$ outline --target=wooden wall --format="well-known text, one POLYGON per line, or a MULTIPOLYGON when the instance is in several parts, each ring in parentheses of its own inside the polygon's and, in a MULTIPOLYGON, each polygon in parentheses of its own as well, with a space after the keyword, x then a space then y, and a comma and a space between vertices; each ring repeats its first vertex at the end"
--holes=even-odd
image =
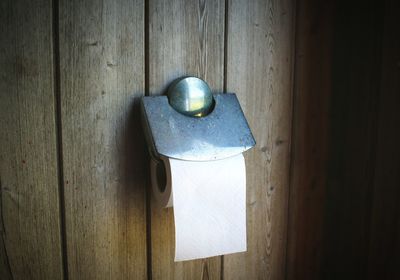
POLYGON ((280 1, 207 1, 115 0, 91 1, 65 0, 15 1, 7 0, 1 2, 1 113, 2 123, 1 150, 1 241, 0 246, 1 279, 186 279, 253 278, 283 279, 285 267, 287 208, 289 180, 292 97, 292 55, 294 44, 294 2, 290 0, 280 1), (158 209, 151 199, 147 151, 143 138, 137 104, 141 96, 162 94, 172 80, 188 73, 204 78, 215 92, 236 92, 259 144, 246 155, 248 182, 248 249, 246 253, 187 262, 174 263, 174 229, 172 209, 158 209))
POLYGON ((219 1, 153 0, 41 0, 35 1, 5 0, 0 3, 0 115, 2 123, 0 146, 0 279, 397 279, 400 262, 400 176, 399 155, 400 55, 398 4, 395 0, 362 2, 302 0, 223 0, 219 1), (176 78, 188 74, 198 76, 206 80, 215 92, 236 92, 257 141, 257 146, 246 154, 248 252, 186 262, 174 262, 174 226, 172 209, 159 209, 152 200, 149 185, 149 161, 140 123, 138 103, 141 96, 163 94, 169 83, 176 78))
POLYGON ((0 226, 1 230, 0 261, 0 279, 30 279, 59 278, 63 275, 62 228, 60 193, 60 156, 58 152, 58 144, 56 113, 54 43, 52 17, 52 7, 50 1, 42 1, 35 3, 27 1, 2 1, 0 13, 1 42, 0 53, 1 75, 0 89, 1 95, 0 103, 1 129, 1 175, 0 226))
POLYGON ((293 117, 289 207, 288 230, 287 259, 287 279, 319 279, 322 256, 321 248, 323 240, 324 207, 325 199, 329 140, 329 107, 332 94, 332 43, 334 2, 330 1, 307 0, 297 2, 295 57, 293 100, 293 117))

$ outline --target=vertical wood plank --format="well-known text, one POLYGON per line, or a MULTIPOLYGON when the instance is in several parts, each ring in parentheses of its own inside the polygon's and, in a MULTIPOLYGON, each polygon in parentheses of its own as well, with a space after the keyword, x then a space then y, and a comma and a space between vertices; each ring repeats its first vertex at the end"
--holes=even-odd
POLYGON ((1 66, 0 91, 0 118, 2 122, 0 143, 1 151, 0 169, 1 175, 0 198, 0 251, 0 279, 63 279, 60 228, 59 195, 57 164, 54 81, 53 68, 52 1, 1 1, 0 7, 0 62, 1 66))
MULTIPOLYGON (((149 4, 149 82, 149 94, 162 94, 171 81, 181 76, 191 74, 205 79, 213 90, 221 92, 223 87, 224 29, 224 1, 193 1, 177 0, 171 1, 151 0, 149 4)), ((153 279, 192 279, 196 278, 207 279, 216 279, 220 277, 220 257, 200 260, 174 263, 174 232, 173 209, 160 209, 153 200, 151 206, 151 262, 153 279)))
POLYGON ((69 279, 145 279, 146 274, 145 175, 146 164, 144 154, 145 148, 140 129, 140 119, 137 106, 139 97, 144 94, 144 3, 140 0, 132 0, 76 1, 62 0, 60 4, 60 65, 62 140, 64 174, 65 206, 69 279))
POLYGON ((399 112, 400 98, 400 28, 400 21, 398 14, 400 7, 399 1, 390 0, 386 2, 382 43, 382 60, 379 99, 379 117, 377 135, 378 135, 377 144, 372 206, 368 255, 368 263, 366 268, 368 273, 368 279, 400 279, 400 206, 400 146, 400 116, 399 112))
POLYGON ((255 1, 233 0, 228 3, 227 66, 227 91, 236 92, 257 142, 256 147, 246 154, 247 178, 247 219, 248 251, 244 253, 224 256, 224 279, 285 279, 285 261, 287 214, 289 182, 289 166, 291 134, 292 96, 292 60, 294 1, 255 1))
POLYGON ((364 1, 362 6, 355 2, 335 1, 332 71, 332 95, 330 107, 330 145, 329 149, 324 221, 323 254, 321 264, 321 279, 366 279, 371 207, 373 192, 376 153, 380 74, 381 50, 382 14, 383 3, 374 1, 364 1))
POLYGON ((291 163, 291 179, 289 207, 288 241, 287 258, 287 279, 320 279, 320 270, 322 254, 321 246, 323 237, 324 203, 326 184, 327 156, 328 156, 329 104, 332 89, 331 84, 333 21, 333 1, 302 0, 297 1, 295 59, 294 105, 291 163))

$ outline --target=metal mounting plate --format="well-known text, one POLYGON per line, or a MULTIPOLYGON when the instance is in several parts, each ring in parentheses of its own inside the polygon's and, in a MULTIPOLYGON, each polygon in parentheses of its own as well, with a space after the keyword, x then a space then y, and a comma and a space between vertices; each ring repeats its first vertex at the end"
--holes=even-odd
POLYGON ((255 145, 255 141, 241 108, 236 95, 231 93, 213 95, 215 103, 213 111, 206 116, 198 118, 187 116, 180 113, 173 109, 168 102, 167 96, 147 96, 142 98, 142 114, 145 130, 146 138, 151 149, 151 154, 155 157, 159 158, 163 156, 177 159, 193 161, 200 161, 217 160, 227 158, 242 153, 255 145))

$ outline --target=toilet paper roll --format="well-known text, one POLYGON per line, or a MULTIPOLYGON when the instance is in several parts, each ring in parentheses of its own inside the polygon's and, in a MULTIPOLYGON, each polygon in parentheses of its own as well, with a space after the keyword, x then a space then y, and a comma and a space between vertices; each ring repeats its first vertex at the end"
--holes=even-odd
POLYGON ((159 163, 152 161, 151 166, 151 176, 153 192, 157 201, 164 207, 173 207, 175 224, 175 261, 189 260, 246 251, 246 190, 245 163, 242 153, 240 155, 221 160, 201 162, 187 161, 165 158, 159 163))

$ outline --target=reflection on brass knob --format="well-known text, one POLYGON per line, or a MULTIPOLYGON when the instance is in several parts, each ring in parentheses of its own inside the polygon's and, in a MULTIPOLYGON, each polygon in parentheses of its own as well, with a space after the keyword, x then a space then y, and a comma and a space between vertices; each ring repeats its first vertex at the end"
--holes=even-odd
POLYGON ((185 115, 195 117, 201 117, 207 115, 211 111, 213 104, 213 96, 209 87, 206 82, 196 77, 184 77, 174 81, 169 88, 167 93, 170 105, 177 111, 185 115))

